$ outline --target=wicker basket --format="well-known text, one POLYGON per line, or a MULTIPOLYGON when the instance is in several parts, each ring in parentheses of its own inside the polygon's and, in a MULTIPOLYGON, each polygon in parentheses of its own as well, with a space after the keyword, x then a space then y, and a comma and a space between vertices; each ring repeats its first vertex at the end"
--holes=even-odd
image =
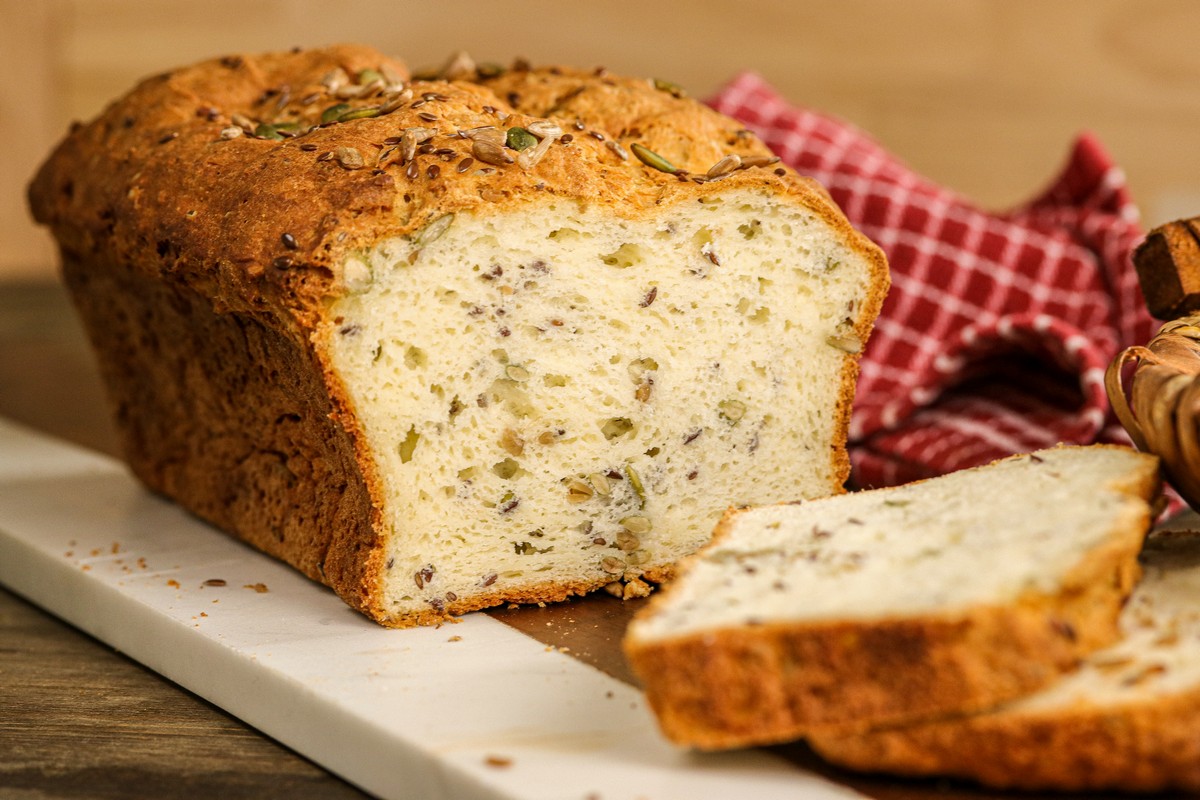
POLYGON ((1200 509, 1200 313, 1200 218, 1174 222, 1152 230, 1133 255, 1147 306, 1155 317, 1168 320, 1146 346, 1128 347, 1114 358, 1106 373, 1106 391, 1117 416, 1139 449, 1160 456, 1165 478, 1193 508, 1200 509))
POLYGON ((1193 508, 1200 508, 1200 314, 1167 322, 1147 345, 1131 347, 1121 352, 1109 366, 1106 375, 1106 389, 1116 415, 1139 449, 1160 456, 1165 478, 1193 508), (1130 364, 1134 367, 1127 392, 1124 377, 1130 364))

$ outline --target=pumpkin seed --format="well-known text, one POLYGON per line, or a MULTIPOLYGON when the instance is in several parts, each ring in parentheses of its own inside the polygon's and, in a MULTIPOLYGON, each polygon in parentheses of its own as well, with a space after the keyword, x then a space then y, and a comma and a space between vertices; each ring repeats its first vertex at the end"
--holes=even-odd
POLYGON ((366 85, 376 81, 384 81, 385 79, 383 74, 377 70, 369 68, 365 68, 358 73, 357 78, 357 82, 361 85, 366 85))
POLYGON ((743 418, 746 412, 747 408, 743 402, 736 400, 725 400, 718 403, 719 413, 721 417, 732 422, 736 422, 743 418))
POLYGON ((476 65, 476 70, 477 76, 481 79, 488 79, 497 77, 503 74, 506 70, 503 66, 493 62, 481 62, 476 65))
POLYGON ((631 149, 636 157, 645 164, 655 169, 666 173, 673 174, 677 173, 678 169, 667 160, 655 152, 650 150, 639 143, 632 143, 631 149))
POLYGON ((378 116, 382 113, 381 108, 377 106, 370 106, 348 111, 340 115, 337 119, 338 123, 358 119, 372 118, 378 116))
POLYGON ((508 129, 506 135, 506 146, 514 150, 520 151, 537 145, 538 141, 534 135, 524 128, 515 126, 508 129))
POLYGON ((338 103, 323 110, 320 119, 321 124, 326 124, 334 122, 338 120, 340 116, 351 109, 350 105, 346 103, 338 103))
POLYGON ((639 500, 640 504, 644 506, 646 496, 644 486, 638 474, 632 465, 625 465, 625 473, 630 482, 631 486, 639 500))
POLYGON ((505 370, 506 376, 511 380, 520 382, 527 381, 531 375, 528 370, 518 365, 509 365, 505 370))
POLYGON ((665 80, 655 78, 653 84, 655 89, 666 92, 677 98, 686 97, 686 92, 682 87, 675 83, 665 80))
POLYGON ((279 132, 279 128, 274 125, 264 123, 260 123, 254 129, 253 133, 256 138, 275 140, 283 140, 285 137, 279 132))

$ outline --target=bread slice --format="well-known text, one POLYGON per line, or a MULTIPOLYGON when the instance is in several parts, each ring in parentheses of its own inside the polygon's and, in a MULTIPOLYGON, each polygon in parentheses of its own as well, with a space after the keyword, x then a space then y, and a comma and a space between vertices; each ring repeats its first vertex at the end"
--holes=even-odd
POLYGON ((638 595, 708 539, 725 506, 839 493, 849 470, 844 443, 860 353, 888 286, 882 252, 852 228, 821 188, 783 166, 742 126, 656 81, 562 68, 479 69, 459 58, 438 79, 412 79, 403 64, 362 46, 223 58, 151 78, 60 144, 31 187, 32 208, 60 243, 66 278, 100 357, 131 466, 148 486, 337 590, 346 601, 388 625, 435 623, 462 612, 508 602, 552 601, 615 583, 617 590, 638 595))
POLYGON ((999 788, 1148 792, 1175 789, 1200 792, 1200 605, 1200 533, 1162 532, 1151 536, 1142 557, 1144 576, 1120 618, 1122 640, 1089 656, 1076 672, 1049 687, 987 713, 849 736, 814 736, 809 743, 828 760, 860 770, 963 777, 999 788))
POLYGON ((1157 459, 1118 446, 1053 448, 902 487, 849 494, 798 504, 761 507, 730 512, 722 521, 711 545, 687 562, 678 580, 633 620, 625 640, 626 652, 666 736, 682 744, 711 749, 784 741, 827 731, 843 731, 990 707, 1043 686, 1074 666, 1081 657, 1116 638, 1116 617, 1137 576, 1137 555, 1150 522, 1149 500, 1158 489, 1157 459))

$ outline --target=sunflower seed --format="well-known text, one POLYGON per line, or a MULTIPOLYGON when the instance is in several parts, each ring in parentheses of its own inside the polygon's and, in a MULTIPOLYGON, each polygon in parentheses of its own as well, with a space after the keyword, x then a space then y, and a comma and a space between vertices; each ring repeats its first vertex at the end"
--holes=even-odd
POLYGON ((438 77, 448 81, 473 79, 477 73, 476 63, 470 55, 464 51, 459 51, 450 58, 438 73, 438 77))
POLYGON ((604 142, 605 146, 621 160, 626 161, 629 157, 628 153, 622 145, 615 140, 610 139, 604 142))
POLYGON ((402 155, 402 163, 410 163, 414 157, 418 146, 425 143, 435 135, 436 130, 422 127, 412 127, 404 130, 402 134, 400 144, 402 155))
POLYGON ((405 89, 389 99, 385 103, 380 106, 380 114, 388 114, 398 109, 410 101, 412 97, 412 91, 405 89))
POLYGON ((651 521, 646 516, 637 515, 623 518, 619 522, 625 530, 635 534, 644 534, 649 532, 652 528, 651 521))
POLYGON ((779 156, 755 155, 748 155, 741 158, 743 168, 751 168, 771 165, 780 162, 779 156))
POLYGON ((628 530, 623 530, 617 533, 615 543, 618 549, 625 552, 630 552, 638 549, 641 543, 638 537, 628 530))
POLYGON ((567 482, 567 496, 568 502, 575 504, 579 504, 591 499, 594 493, 593 489, 586 483, 577 479, 567 482))
POLYGON ((354 170, 363 168, 364 162, 362 155, 356 148, 348 147, 338 147, 333 152, 333 158, 337 161, 339 165, 348 170, 354 170))
POLYGON ((480 138, 474 140, 472 147, 472 156, 478 160, 490 164, 500 166, 514 163, 515 160, 504 147, 491 141, 480 138))
POLYGON ((619 574, 624 572, 626 565, 623 560, 610 556, 606 556, 601 561, 601 569, 605 572, 611 574, 619 574))
POLYGON ((860 353, 862 349, 862 343, 857 337, 846 335, 831 335, 826 338, 826 344, 837 349, 847 353, 854 354, 860 353))
POLYGON ((321 85, 331 92, 335 92, 340 87, 349 82, 349 76, 342 68, 337 67, 324 75, 320 81, 321 85))
POLYGON ((710 179, 729 174, 742 167, 742 160, 740 156, 736 154, 731 154, 724 157, 717 162, 707 171, 706 176, 710 179))
POLYGON ((527 131, 541 139, 552 137, 556 138, 562 136, 562 130, 558 125, 548 120, 539 120, 525 125, 527 131))

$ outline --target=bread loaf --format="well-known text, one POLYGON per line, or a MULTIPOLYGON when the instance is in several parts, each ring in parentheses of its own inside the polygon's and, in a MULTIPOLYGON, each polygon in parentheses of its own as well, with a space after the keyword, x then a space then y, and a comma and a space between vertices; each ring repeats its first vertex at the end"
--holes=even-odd
POLYGON ((811 740, 813 747, 830 760, 859 769, 917 775, 943 775, 969 778, 1000 788, 1151 792, 1175 789, 1200 792, 1200 666, 1200 533, 1156 533, 1149 539, 1143 556, 1144 576, 1121 615, 1122 640, 1089 656, 1077 672, 1041 691, 984 714, 849 736, 818 736, 811 740))
POLYGON ((97 351, 129 462, 146 485, 335 589, 350 604, 389 626, 425 624, 497 603, 557 600, 604 586, 639 595, 705 541, 725 506, 835 494, 848 474, 845 438, 859 355, 889 282, 882 252, 851 227, 821 188, 784 167, 747 130, 660 82, 558 68, 500 70, 457 58, 436 77, 413 79, 403 64, 362 46, 224 58, 152 77, 64 139, 29 189, 32 209, 58 241, 67 282, 97 351))
POLYGON ((818 734, 852 732, 884 724, 988 708, 1048 684, 1116 636, 1116 617, 1138 574, 1137 555, 1150 522, 1149 498, 1158 490, 1157 460, 1125 448, 1097 446, 1045 450, 906 486, 732 512, 723 519, 711 545, 686 562, 673 584, 637 616, 627 632, 626 651, 666 735, 678 743, 709 749, 777 742, 818 734))

